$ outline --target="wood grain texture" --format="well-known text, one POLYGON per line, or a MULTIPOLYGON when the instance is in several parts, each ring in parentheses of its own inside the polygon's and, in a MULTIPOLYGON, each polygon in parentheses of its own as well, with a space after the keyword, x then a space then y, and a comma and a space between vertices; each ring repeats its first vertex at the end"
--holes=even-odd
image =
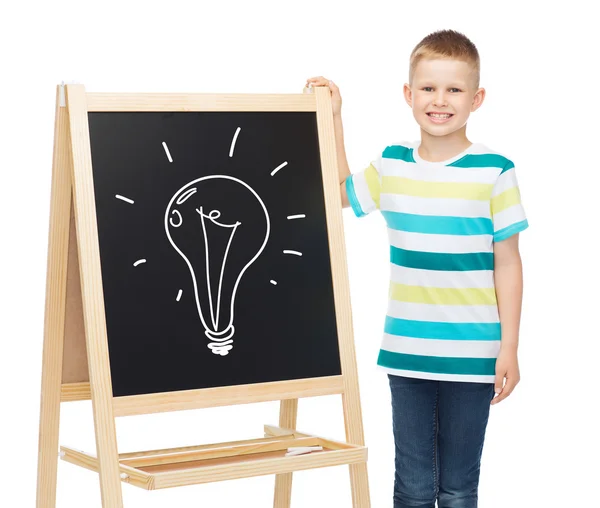
POLYGON ((166 94, 153 94, 123 93, 119 94, 107 93, 87 93, 87 100, 88 111, 166 111, 170 112, 205 111, 253 111, 257 112, 268 111, 316 111, 316 103, 313 94, 166 94))
POLYGON ((68 264, 67 271, 66 306, 65 316, 62 379, 62 384, 89 382, 89 374, 85 336, 80 276, 75 218, 73 205, 71 205, 71 214, 69 230, 68 264))
MULTIPOLYGON (((75 401, 84 400, 91 400, 91 391, 89 382, 82 382, 80 383, 63 383, 61 387, 61 402, 75 401)), ((86 363, 87 366, 87 360, 86 363)))
POLYGON ((226 457, 240 457, 244 455, 260 454, 273 451, 286 451, 288 447, 311 446, 323 446, 322 441, 317 437, 302 438, 298 439, 292 437, 285 439, 279 438, 265 439, 255 442, 250 443, 244 442, 234 445, 216 445, 189 450, 181 451, 177 450, 173 451, 120 460, 121 463, 136 468, 166 464, 172 464, 212 459, 226 457))
MULTIPOLYGON (((326 87, 316 87, 315 92, 317 103, 317 121, 320 144, 321 158, 323 169, 322 173, 325 198, 335 303, 344 389, 342 394, 346 436, 349 443, 360 445, 364 445, 364 435, 354 340, 348 273, 344 234, 339 180, 330 90, 326 87)), ((353 502, 354 508, 370 508, 370 497, 366 464, 350 466, 353 502)))
MULTIPOLYGON (((96 457, 85 452, 64 446, 60 446, 62 460, 95 472, 99 472, 98 461, 96 457)), ((125 465, 119 465, 119 480, 150 491, 154 488, 151 475, 125 465)), ((107 506, 106 508, 111 508, 107 506)))
MULTIPOLYGON (((274 503, 274 508, 290 508, 291 503, 293 473, 277 474, 275 480, 274 503)), ((297 423, 298 399, 291 399, 289 400, 282 400, 280 404, 280 414, 279 425, 283 428, 294 429, 297 423)))
POLYGON ((86 96, 84 87, 80 85, 66 85, 66 99, 69 117, 73 166, 73 193, 77 234, 86 343, 99 469, 100 485, 103 506, 107 508, 122 508, 122 500, 115 427, 112 405, 112 392, 100 260, 96 214, 86 96))
POLYGON ((315 437, 314 435, 303 433, 297 430, 293 429, 284 428, 280 426, 268 425, 264 425, 264 431, 265 437, 279 436, 283 436, 292 435, 296 437, 315 437))
POLYGON ((272 456, 268 458, 257 458, 253 460, 246 460, 202 467, 194 463, 189 464, 193 468, 159 473, 154 473, 154 485, 156 489, 169 487, 204 483, 282 473, 361 462, 366 461, 366 449, 362 448, 312 453, 311 454, 286 457, 282 456, 272 456))
POLYGON ((342 376, 331 376, 329 377, 315 378, 267 383, 261 383, 223 387, 142 395, 118 397, 113 399, 114 416, 132 415, 181 410, 213 407, 308 397, 343 393, 343 381, 342 376))
POLYGON ((68 118, 66 108, 59 106, 60 87, 57 87, 53 153, 47 267, 42 367, 40 418, 36 506, 40 508, 54 508, 56 501, 56 489, 59 435, 61 386, 63 351, 63 334, 65 318, 66 286, 68 255, 69 223, 69 214, 71 203, 71 158, 69 146, 68 118))
MULTIPOLYGON (((283 435, 279 436, 224 443, 123 454, 119 456, 120 480, 148 490, 272 474, 280 476, 299 470, 365 462, 367 450, 363 447, 312 436, 307 437, 284 434, 285 430, 273 427, 274 433, 283 435), (301 456, 285 456, 287 448, 295 446, 322 446, 324 450, 301 456)), ((99 471, 97 458, 90 454, 64 446, 61 447, 62 459, 93 471, 99 471)))
MULTIPOLYGON (((215 447, 215 444, 206 444, 202 445, 198 445, 165 449, 136 452, 120 453, 119 458, 125 462, 130 459, 144 457, 170 454, 173 453, 183 453, 192 452, 210 449, 215 447)), ((273 438, 270 437, 266 438, 261 438, 240 440, 220 443, 219 446, 226 447, 235 447, 240 445, 257 444, 263 443, 271 440, 273 438)), ((276 435, 282 439, 289 439, 297 437, 293 434, 278 434, 276 435)), ((299 436, 302 437, 317 437, 315 436, 299 436)))

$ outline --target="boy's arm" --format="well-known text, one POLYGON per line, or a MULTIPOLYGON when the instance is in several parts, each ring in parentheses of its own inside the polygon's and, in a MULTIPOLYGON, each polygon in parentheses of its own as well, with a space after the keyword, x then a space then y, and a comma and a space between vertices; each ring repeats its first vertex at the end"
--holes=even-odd
POLYGON ((334 116, 334 128, 335 132, 336 148, 338 168, 342 203, 342 207, 345 208, 350 206, 346 190, 346 178, 351 174, 347 160, 345 150, 343 128, 341 114, 339 114, 334 116))
POLYGON ((344 142, 343 127, 341 115, 341 110, 342 100, 339 88, 333 81, 327 79, 322 76, 307 78, 306 87, 323 86, 328 86, 331 93, 335 135, 336 151, 338 166, 341 197, 342 203, 342 207, 350 207, 345 184, 346 178, 351 175, 346 156, 344 142))
POLYGON ((517 355, 523 289, 522 264, 518 244, 518 233, 504 240, 494 243, 494 281, 501 327, 501 344, 496 366, 496 393, 500 394, 492 400, 494 404, 509 396, 520 379, 517 355), (507 383, 503 386, 505 378, 507 383))
POLYGON ((522 273, 522 264, 518 244, 519 235, 516 234, 505 240, 494 243, 494 279, 502 331, 501 342, 501 349, 517 350, 521 311, 523 286, 522 273))

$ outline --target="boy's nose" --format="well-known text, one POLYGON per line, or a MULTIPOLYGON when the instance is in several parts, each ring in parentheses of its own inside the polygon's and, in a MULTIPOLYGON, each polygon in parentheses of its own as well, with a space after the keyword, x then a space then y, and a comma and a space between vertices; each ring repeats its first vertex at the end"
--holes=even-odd
POLYGON ((447 100, 445 99, 445 95, 442 93, 436 97, 434 101, 434 105, 439 107, 448 105, 447 104, 447 100))

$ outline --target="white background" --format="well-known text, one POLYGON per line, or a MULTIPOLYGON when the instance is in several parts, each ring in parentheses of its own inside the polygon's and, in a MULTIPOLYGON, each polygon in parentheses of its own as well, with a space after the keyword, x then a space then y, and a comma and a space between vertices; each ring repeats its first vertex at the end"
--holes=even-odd
MULTIPOLYGON (((530 228, 520 235, 525 282, 520 352, 522 381, 512 396, 491 410, 480 482, 480 507, 495 508, 598 506, 598 422, 594 418, 599 346, 598 317, 598 116, 600 85, 597 78, 598 30, 587 2, 487 2, 303 2, 121 2, 14 2, 1 13, 1 85, 0 277, 1 475, 0 506, 29 507, 35 504, 43 319, 54 114, 55 84, 75 80, 94 92, 181 92, 300 93, 307 77, 324 74, 341 86, 347 153, 352 172, 359 171, 390 142, 418 139, 419 130, 400 92, 408 77, 409 54, 422 37, 437 29, 452 28, 471 37, 482 58, 481 85, 488 91, 484 104, 469 120, 467 135, 510 157, 515 163, 530 228)), ((392 507, 393 463, 390 398, 386 376, 375 368, 387 297, 388 247, 383 219, 378 213, 359 220, 347 209, 343 210, 355 335, 373 508, 392 507)), ((120 452, 261 437, 263 423, 278 423, 278 403, 259 404, 116 419, 120 452)), ((150 492, 123 485, 125 507, 272 507, 273 476, 150 492)), ((293 508, 351 507, 348 467, 342 466, 294 474, 293 508)), ((97 474, 63 462, 59 463, 58 508, 92 508, 101 506, 97 474)), ((301 400, 298 429, 337 439, 345 439, 340 396, 301 400)), ((62 404, 60 443, 95 453, 92 413, 90 402, 62 404)))

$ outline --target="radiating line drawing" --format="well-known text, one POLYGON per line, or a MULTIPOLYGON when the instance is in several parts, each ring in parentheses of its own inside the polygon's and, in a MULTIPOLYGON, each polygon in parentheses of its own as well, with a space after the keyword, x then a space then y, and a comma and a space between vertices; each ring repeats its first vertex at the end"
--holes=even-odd
POLYGON ((238 127, 234 135, 230 148, 229 157, 233 157, 234 148, 236 143, 237 138, 242 128, 238 127))
POLYGON ((302 253, 298 251, 290 250, 284 250, 283 253, 286 254, 291 254, 299 256, 302 256, 302 253))
POLYGON ((134 268, 135 267, 142 263, 146 263, 146 259, 141 259, 133 263, 134 268))
POLYGON ((298 214, 296 215, 292 215, 287 217, 288 221, 289 220, 304 218, 307 216, 304 214, 298 214))
POLYGON ((170 152, 166 143, 167 142, 162 142, 162 144, 168 158, 169 162, 173 163, 173 160, 171 156, 170 152))
POLYGON ((131 204, 134 204, 134 201, 130 199, 120 195, 116 194, 115 197, 118 199, 122 200, 131 204))
POLYGON ((271 172, 271 176, 275 175, 277 172, 288 164, 287 160, 286 162, 285 162, 281 164, 271 172))
POLYGON ((176 302, 177 301, 179 302, 181 298, 182 294, 183 291, 180 289, 176 298, 176 302))
POLYGON ((210 175, 191 181, 175 192, 166 209, 164 223, 167 237, 172 246, 185 261, 191 274, 198 314, 210 342, 208 346, 215 355, 226 356, 233 347, 235 298, 242 276, 263 251, 270 235, 270 219, 265 204, 255 190, 241 180, 227 175, 210 175), (224 196, 228 199, 243 200, 246 207, 242 220, 232 217, 233 212, 229 211, 224 196), (222 243, 226 243, 222 257, 220 251, 222 243))

